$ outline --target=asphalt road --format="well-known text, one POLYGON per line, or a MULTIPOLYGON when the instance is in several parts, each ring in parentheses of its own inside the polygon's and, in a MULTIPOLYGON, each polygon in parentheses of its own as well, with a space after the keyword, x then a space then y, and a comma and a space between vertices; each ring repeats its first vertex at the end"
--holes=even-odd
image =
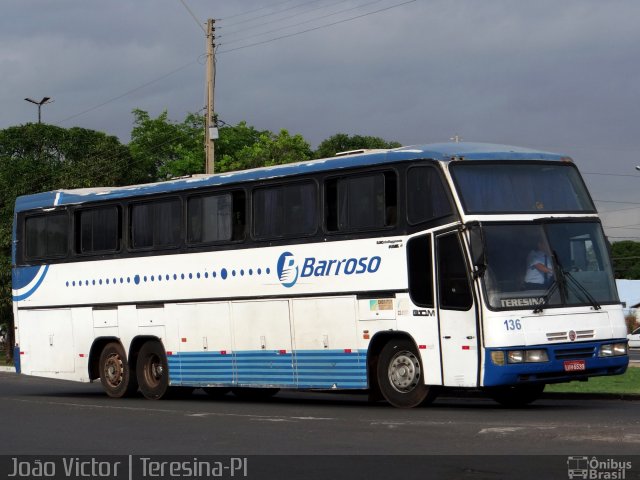
POLYGON ((0 415, 5 439, 0 445, 1 454, 49 454, 90 455, 94 454, 257 455, 285 454, 300 455, 332 454, 337 455, 470 455, 598 455, 631 455, 640 452, 640 406, 638 401, 543 398, 526 409, 510 410, 502 408, 488 399, 468 396, 442 396, 429 407, 401 411, 383 403, 369 404, 365 395, 282 392, 269 401, 259 402, 242 401, 230 395, 221 400, 213 400, 199 391, 188 399, 151 401, 142 398, 110 399, 103 393, 99 384, 85 384, 0 373, 0 415))

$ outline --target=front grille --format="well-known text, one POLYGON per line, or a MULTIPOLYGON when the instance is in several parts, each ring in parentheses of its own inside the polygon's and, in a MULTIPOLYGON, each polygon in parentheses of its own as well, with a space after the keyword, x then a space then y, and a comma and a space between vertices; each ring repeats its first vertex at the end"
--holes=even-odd
POLYGON ((555 350, 555 358, 559 360, 574 359, 582 359, 591 358, 595 356, 595 346, 590 346, 588 347, 579 347, 559 349, 555 350))
MULTIPOLYGON (((569 332, 552 332, 546 333, 547 341, 566 341, 569 337, 569 332)), ((575 331, 576 336, 575 340, 584 340, 591 339, 595 337, 595 330, 583 330, 581 331, 575 331)))

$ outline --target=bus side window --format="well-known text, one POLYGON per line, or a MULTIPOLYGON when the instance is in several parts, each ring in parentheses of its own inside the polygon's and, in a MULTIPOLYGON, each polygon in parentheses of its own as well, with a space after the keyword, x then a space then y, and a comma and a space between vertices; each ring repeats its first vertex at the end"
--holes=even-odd
POLYGON ((101 207, 86 209, 76 212, 76 252, 82 254, 114 252, 119 250, 121 242, 120 213, 120 208, 116 206, 101 207))
POLYGON ((32 259, 59 258, 66 256, 68 250, 69 222, 69 218, 66 212, 43 215, 39 215, 25 218, 25 258, 32 259))
POLYGON ((130 212, 130 225, 131 245, 133 249, 174 247, 179 245, 181 236, 181 201, 177 198, 171 198, 141 203, 132 204, 130 212))
POLYGON ((413 225, 446 216, 452 214, 452 209, 440 176, 438 172, 434 167, 426 166, 419 166, 417 167, 411 167, 407 172, 407 212, 409 223, 413 225))
POLYGON ((423 235, 409 239, 407 245, 409 294, 414 304, 421 307, 434 308, 433 282, 433 267, 431 247, 431 235, 423 235))
POLYGON ((325 224, 328 231, 333 232, 342 232, 377 229, 393 226, 397 223, 397 180, 394 172, 382 172, 366 175, 354 175, 349 177, 328 179, 325 183, 325 224))
POLYGON ((473 303, 469 282, 467 274, 467 269, 460 242, 456 233, 450 233, 437 238, 438 271, 437 269, 438 279, 437 283, 439 295, 440 307, 444 309, 461 310, 467 310, 471 308, 473 303))
POLYGON ((301 182, 292 184, 257 188, 253 195, 253 229, 256 238, 262 240, 313 235, 317 229, 317 185, 312 182, 301 182))

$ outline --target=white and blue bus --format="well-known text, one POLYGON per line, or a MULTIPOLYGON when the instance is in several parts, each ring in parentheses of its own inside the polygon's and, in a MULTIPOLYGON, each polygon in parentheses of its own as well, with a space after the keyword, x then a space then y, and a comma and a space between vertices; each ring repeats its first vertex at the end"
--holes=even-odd
POLYGON ((158 399, 180 390, 203 388, 212 395, 269 396, 281 389, 365 390, 397 407, 412 407, 429 401, 445 387, 482 389, 503 405, 523 405, 536 399, 549 384, 624 373, 628 364, 626 330, 603 230, 592 200, 572 159, 556 154, 491 144, 449 143, 376 151, 349 152, 334 158, 128 187, 63 190, 20 197, 16 201, 13 240, 13 288, 17 368, 20 373, 86 382, 99 379, 109 397, 122 397, 140 391, 147 398, 158 399))

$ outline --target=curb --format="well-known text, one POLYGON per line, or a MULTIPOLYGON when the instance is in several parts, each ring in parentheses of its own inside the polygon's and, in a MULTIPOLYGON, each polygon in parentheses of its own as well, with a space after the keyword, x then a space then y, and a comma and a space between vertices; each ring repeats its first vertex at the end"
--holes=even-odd
POLYGON ((0 366, 0 372, 16 373, 15 372, 15 367, 11 366, 0 366))

